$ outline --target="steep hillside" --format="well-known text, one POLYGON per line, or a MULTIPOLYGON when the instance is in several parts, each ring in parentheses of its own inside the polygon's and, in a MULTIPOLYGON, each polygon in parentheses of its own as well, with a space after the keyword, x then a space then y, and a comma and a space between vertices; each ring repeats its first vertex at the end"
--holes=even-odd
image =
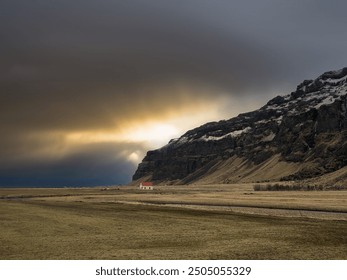
POLYGON ((133 176, 134 181, 144 179, 151 180, 157 183, 177 184, 196 183, 221 183, 290 180, 306 179, 337 171, 347 165, 347 67, 337 71, 326 72, 315 80, 306 80, 299 85, 295 91, 287 95, 275 97, 259 110, 242 114, 234 118, 206 124, 187 132, 179 138, 172 140, 162 148, 148 152, 133 176))

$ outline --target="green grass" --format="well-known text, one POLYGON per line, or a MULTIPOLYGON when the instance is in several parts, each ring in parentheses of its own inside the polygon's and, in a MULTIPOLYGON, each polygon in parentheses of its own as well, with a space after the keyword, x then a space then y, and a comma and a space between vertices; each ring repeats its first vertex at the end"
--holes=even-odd
POLYGON ((0 259, 347 259, 347 221, 338 221, 299 219, 252 216, 219 211, 209 211, 142 205, 126 205, 109 202, 97 202, 41 200, 0 200, 0 259))

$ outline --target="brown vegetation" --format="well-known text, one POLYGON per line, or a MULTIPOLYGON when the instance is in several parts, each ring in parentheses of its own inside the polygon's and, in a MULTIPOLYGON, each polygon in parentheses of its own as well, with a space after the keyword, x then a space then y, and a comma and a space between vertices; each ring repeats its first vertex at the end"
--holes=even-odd
POLYGON ((144 192, 132 187, 102 189, 24 189, 0 190, 0 212, 2 213, 0 221, 0 259, 347 259, 346 249, 347 243, 347 224, 345 217, 347 192, 252 192, 252 185, 240 185, 157 187, 152 192, 144 192), (307 218, 305 212, 314 212, 308 209, 318 209, 331 212, 332 217, 318 211, 315 219, 307 218), (295 219, 291 216, 293 211, 299 215, 295 219), (333 211, 343 211, 338 214, 333 211))
POLYGON ((347 186, 338 186, 312 185, 305 184, 301 183, 285 184, 274 183, 276 184, 267 183, 269 184, 255 184, 253 187, 254 191, 317 191, 338 190, 346 190, 347 186))

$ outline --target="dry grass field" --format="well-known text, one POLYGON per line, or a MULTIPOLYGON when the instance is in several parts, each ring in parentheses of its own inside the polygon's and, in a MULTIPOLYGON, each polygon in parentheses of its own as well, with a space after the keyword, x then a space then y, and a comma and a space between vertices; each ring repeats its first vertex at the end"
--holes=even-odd
POLYGON ((347 191, 281 192, 254 192, 251 184, 237 185, 181 186, 156 187, 153 191, 139 190, 133 187, 110 188, 106 190, 99 188, 57 189, 0 189, 0 259, 347 259, 347 191))

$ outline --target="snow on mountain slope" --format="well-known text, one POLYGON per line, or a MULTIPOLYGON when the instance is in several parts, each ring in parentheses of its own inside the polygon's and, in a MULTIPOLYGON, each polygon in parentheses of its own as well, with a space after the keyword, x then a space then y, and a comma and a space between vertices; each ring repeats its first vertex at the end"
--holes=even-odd
MULTIPOLYGON (((304 81, 303 83, 298 86, 297 91, 284 96, 278 96, 271 100, 263 107, 259 111, 264 113, 254 123, 255 125, 266 124, 270 122, 275 122, 279 125, 281 124, 283 117, 295 115, 310 111, 312 109, 318 109, 322 106, 331 104, 339 100, 347 94, 347 67, 341 70, 328 72, 324 74, 315 80, 304 81)), ((230 131, 221 129, 217 126, 219 125, 209 124, 211 128, 206 133, 202 135, 198 133, 193 134, 188 132, 181 137, 171 141, 169 145, 177 146, 195 141, 218 141, 228 137, 237 137, 244 133, 252 133, 253 131, 250 126, 245 127, 241 126, 230 127, 230 131)), ((241 114, 238 118, 243 118, 250 121, 252 120, 252 113, 241 114)))
MULTIPOLYGON (((249 164, 249 172, 257 174, 257 166, 262 166, 276 157, 278 163, 295 164, 298 168, 290 168, 289 172, 282 172, 280 176, 258 176, 261 180, 290 179, 308 178, 334 171, 347 165, 347 77, 347 67, 337 71, 326 72, 314 80, 306 80, 299 85, 295 91, 287 95, 275 97, 264 106, 258 110, 242 114, 232 119, 208 123, 187 132, 179 138, 171 140, 166 146, 154 151, 149 151, 134 175, 133 179, 137 180, 145 176, 150 176, 152 180, 159 182, 186 183, 197 181, 207 177, 214 178, 211 174, 229 174, 235 164, 229 158, 240 158, 245 165, 249 164)), ((249 179, 256 180, 257 176, 246 175, 247 169, 238 175, 219 176, 216 182, 221 180, 234 182, 249 179)), ((270 174, 271 170, 262 170, 270 174)))

